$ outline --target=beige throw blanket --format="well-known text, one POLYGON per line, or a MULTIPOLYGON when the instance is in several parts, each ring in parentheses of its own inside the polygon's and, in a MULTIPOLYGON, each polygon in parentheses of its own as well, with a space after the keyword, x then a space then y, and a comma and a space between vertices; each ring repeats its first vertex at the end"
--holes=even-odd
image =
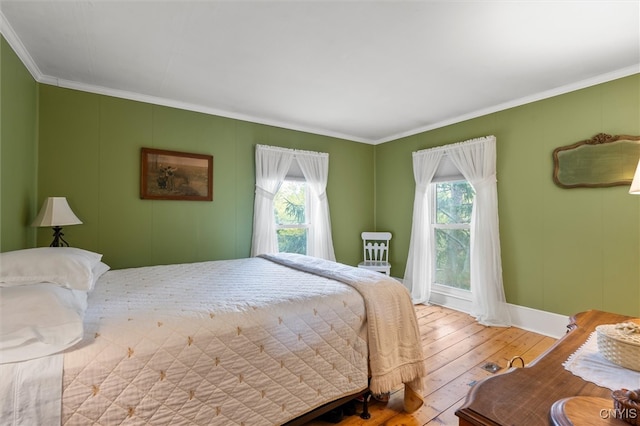
POLYGON ((378 394, 389 392, 404 383, 405 387, 404 403, 406 412, 412 412, 418 409, 423 403, 421 395, 422 382, 425 372, 420 334, 411 298, 406 288, 399 282, 383 274, 317 258, 295 254, 281 253, 272 255, 261 255, 261 257, 292 268, 339 281, 350 285, 363 296, 367 313, 370 369, 371 373, 370 388, 371 392, 378 394))

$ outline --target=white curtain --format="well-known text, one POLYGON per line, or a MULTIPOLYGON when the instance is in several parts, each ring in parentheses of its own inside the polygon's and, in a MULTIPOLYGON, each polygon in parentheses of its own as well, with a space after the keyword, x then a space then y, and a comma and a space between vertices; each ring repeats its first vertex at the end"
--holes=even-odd
POLYGON ((305 151, 296 151, 295 156, 302 171, 306 181, 309 190, 308 197, 308 203, 309 209, 308 216, 310 220, 307 247, 307 255, 335 261, 335 257, 332 239, 329 206, 326 193, 326 189, 328 178, 328 163, 329 159, 327 153, 316 153, 305 151))
POLYGON ((294 158, 293 151, 261 145, 257 145, 255 153, 256 169, 256 185, 254 207, 254 214, 251 256, 256 256, 260 254, 267 254, 278 253, 278 246, 273 201, 276 194, 283 182, 294 158))
MULTIPOLYGON (((420 151, 418 155, 429 152, 445 152, 476 192, 470 226, 471 234, 470 260, 473 313, 480 324, 496 326, 509 326, 511 322, 503 287, 499 230, 496 172, 496 140, 493 135, 456 144, 448 145, 431 150, 420 151)), ((416 267, 409 271, 409 266, 422 261, 430 266, 430 257, 423 257, 420 252, 413 253, 410 248, 407 271, 413 274, 408 282, 419 289, 411 288, 412 294, 428 299, 431 280, 430 273, 425 274, 425 279, 415 273, 416 267)), ((414 153, 414 167, 424 167, 423 175, 428 176, 430 172, 433 179, 432 166, 415 162, 416 153, 414 153)), ((413 234, 421 231, 413 224, 411 242, 421 237, 413 234)), ((416 203, 414 203, 414 222, 419 191, 416 187, 416 203)), ((429 222, 425 222, 428 228, 426 234, 430 234, 430 217, 429 222)), ((429 214, 434 210, 428 208, 429 214)), ((422 205, 427 202, 421 200, 422 205)))
POLYGON ((260 254, 278 253, 278 246, 273 201, 278 190, 282 184, 293 161, 297 161, 303 174, 309 190, 307 215, 309 222, 307 242, 307 255, 335 261, 335 257, 332 239, 329 207, 326 192, 328 177, 328 154, 260 145, 256 145, 256 185, 253 232, 251 255, 256 256, 260 254))
POLYGON ((431 230, 433 206, 433 187, 431 183, 443 154, 443 150, 428 150, 413 153, 413 162, 414 176, 416 184, 411 236, 408 256, 404 279, 404 283, 410 291, 414 303, 423 303, 428 302, 430 295, 431 283, 433 279, 430 261, 433 255, 434 245, 431 230))

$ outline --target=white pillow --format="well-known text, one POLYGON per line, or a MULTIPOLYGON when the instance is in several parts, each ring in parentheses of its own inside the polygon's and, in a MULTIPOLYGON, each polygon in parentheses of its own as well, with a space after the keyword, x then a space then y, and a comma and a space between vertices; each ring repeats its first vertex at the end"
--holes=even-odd
POLYGON ((62 247, 41 247, 0 253, 0 287, 16 286, 47 282, 80 290, 91 290, 93 283, 93 274, 92 269, 101 261, 102 255, 78 248, 62 247))
POLYGON ((83 319, 87 304, 87 293, 45 283, 30 285, 0 288, 0 364, 27 360, 52 354, 63 350, 80 341, 83 335, 83 319))
POLYGON ((98 262, 92 269, 93 280, 92 282, 91 289, 89 290, 93 290, 98 279, 105 273, 109 270, 110 270, 110 266, 102 262, 98 262))

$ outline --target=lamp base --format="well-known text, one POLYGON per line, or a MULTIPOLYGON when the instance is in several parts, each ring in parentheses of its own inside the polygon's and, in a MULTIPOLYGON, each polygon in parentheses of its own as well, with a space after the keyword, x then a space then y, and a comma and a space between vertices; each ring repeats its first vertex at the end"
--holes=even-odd
POLYGON ((62 231, 62 227, 58 226, 54 226, 53 229, 54 233, 53 234, 54 238, 51 244, 50 243, 50 247, 69 247, 69 243, 64 240, 62 231))

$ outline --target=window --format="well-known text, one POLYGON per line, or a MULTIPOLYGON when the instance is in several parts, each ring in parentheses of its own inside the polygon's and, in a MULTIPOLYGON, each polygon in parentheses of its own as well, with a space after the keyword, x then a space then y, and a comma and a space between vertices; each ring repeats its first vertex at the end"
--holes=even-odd
POLYGON ((435 182, 435 207, 434 222, 432 226, 435 248, 433 261, 435 266, 434 287, 444 287, 470 291, 470 225, 475 193, 472 186, 466 181, 435 182))
POLYGON ((308 219, 307 221, 307 185, 305 181, 297 180, 285 180, 278 191, 274 199, 274 211, 276 223, 278 242, 278 247, 280 252, 307 254, 308 219))

